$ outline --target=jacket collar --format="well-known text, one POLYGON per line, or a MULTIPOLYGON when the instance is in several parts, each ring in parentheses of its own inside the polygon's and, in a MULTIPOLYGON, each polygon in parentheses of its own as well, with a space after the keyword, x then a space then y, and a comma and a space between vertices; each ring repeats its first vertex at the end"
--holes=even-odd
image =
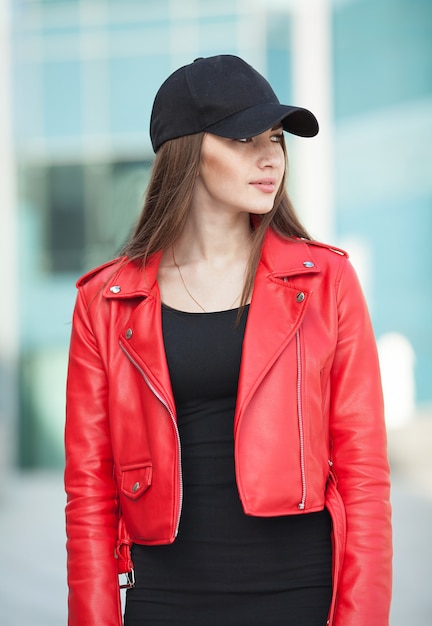
MULTIPOLYGON (((265 273, 270 280, 274 278, 281 278, 320 272, 320 268, 307 241, 301 239, 285 240, 269 228, 264 239, 259 271, 265 273)), ((137 263, 129 261, 125 258, 117 260, 118 269, 114 269, 106 284, 102 294, 107 298, 114 299, 141 297, 146 297, 150 295, 159 296, 157 281, 157 275, 162 252, 158 252, 151 257, 144 268, 140 267, 137 263)), ((87 274, 81 281, 85 280, 87 274)))
POLYGON ((159 296, 159 291, 157 281, 157 275, 162 253, 161 251, 152 255, 144 267, 133 261, 123 258, 118 260, 119 267, 109 278, 103 290, 103 294, 106 298, 113 299, 119 299, 141 297, 147 297, 150 295, 159 296))
POLYGON ((308 240, 297 238, 288 240, 280 236, 271 229, 267 229, 264 241, 261 258, 261 263, 270 276, 280 278, 320 272, 321 270, 310 246, 308 240))

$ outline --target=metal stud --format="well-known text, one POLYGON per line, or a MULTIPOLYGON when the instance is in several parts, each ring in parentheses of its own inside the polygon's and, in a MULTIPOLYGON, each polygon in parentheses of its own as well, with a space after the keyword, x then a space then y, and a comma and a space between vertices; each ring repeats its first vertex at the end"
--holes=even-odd
POLYGON ((296 296, 296 301, 299 303, 303 302, 305 298, 305 296, 304 292, 298 292, 296 296))
POLYGON ((121 287, 119 285, 115 285, 111 287, 110 288, 110 292, 114 293, 115 294, 119 293, 121 291, 121 287))
POLYGON ((140 486, 140 482, 138 480, 137 483, 136 481, 132 487, 132 492, 135 493, 139 490, 140 486))
POLYGON ((131 338, 133 333, 132 329, 128 328, 126 331, 125 335, 126 339, 130 339, 131 338))
POLYGON ((304 261, 303 263, 304 267, 309 268, 310 268, 314 267, 314 263, 311 261, 304 261))

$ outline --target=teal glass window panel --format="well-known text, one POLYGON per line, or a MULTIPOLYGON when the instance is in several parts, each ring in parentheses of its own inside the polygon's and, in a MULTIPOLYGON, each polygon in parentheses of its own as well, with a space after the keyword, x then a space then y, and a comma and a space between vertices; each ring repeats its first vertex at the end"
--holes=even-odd
POLYGON ((81 129, 81 70, 79 61, 46 61, 43 66, 42 75, 44 130, 47 137, 67 137, 80 135, 81 129))
POLYGON ((171 71, 168 55, 152 55, 147 57, 131 58, 119 58, 110 60, 110 88, 109 92, 111 129, 112 133, 128 133, 148 131, 151 109, 156 92, 162 83, 171 71))
POLYGON ((285 14, 270 14, 268 19, 267 36, 267 69, 266 76, 281 102, 286 103, 290 103, 292 98, 292 62, 291 39, 291 23, 289 15, 285 14))
POLYGON ((82 67, 83 117, 82 126, 83 134, 88 138, 89 135, 109 135, 109 113, 110 105, 108 95, 108 61, 105 57, 95 59, 87 59, 83 68, 82 67))
POLYGON ((78 36, 80 31, 81 26, 79 22, 79 14, 77 9, 74 11, 63 12, 61 16, 56 16, 56 19, 48 19, 50 16, 48 11, 46 11, 44 16, 45 18, 42 22, 39 29, 38 28, 39 34, 43 37, 58 36, 65 37, 78 36))
POLYGON ((62 273, 76 271, 80 271, 82 267, 82 260, 85 243, 85 208, 83 167, 79 165, 52 166, 48 171, 48 202, 49 206, 45 244, 50 262, 50 270, 54 273, 62 273))
POLYGON ((110 21, 107 25, 106 31, 110 38, 111 44, 119 40, 122 41, 121 37, 127 36, 132 37, 126 50, 131 50, 131 46, 137 45, 133 42, 138 38, 142 47, 147 49, 148 53, 153 52, 165 45, 168 39, 169 35, 170 22, 166 15, 152 16, 146 13, 142 15, 138 12, 134 13, 129 13, 125 15, 120 14, 110 21))
MULTIPOLYGON (((37 2, 26 2, 24 10, 31 16, 32 8, 36 9, 35 13, 37 16, 35 23, 39 32, 42 36, 57 35, 68 35, 77 33, 80 26, 80 0, 40 0, 37 2)), ((31 22, 27 21, 27 25, 31 22)))
POLYGON ((334 55, 335 117, 340 118, 391 105, 415 98, 421 98, 432 94, 432 2, 428 0, 366 0, 344 4, 335 10, 333 24, 334 55))
POLYGON ((140 10, 146 14, 150 20, 155 16, 158 16, 162 14, 169 15, 171 0, 106 0, 107 5, 114 11, 118 8, 123 12, 125 12, 125 5, 127 5, 126 9, 135 11, 140 10))
POLYGON ((200 17, 199 22, 199 48, 201 56, 210 56, 222 54, 234 54, 233 50, 237 43, 238 37, 238 17, 229 13, 220 15, 200 17))
POLYGON ((42 105, 39 82, 40 80, 40 65, 33 63, 16 63, 14 66, 12 76, 13 100, 14 104, 12 113, 14 122, 15 136, 19 143, 24 142, 34 137, 39 136, 42 132, 42 122, 40 113, 42 109, 42 105), (30 107, 28 103, 32 103, 30 107))
POLYGON ((169 21, 166 16, 156 16, 153 18, 147 14, 140 16, 138 13, 135 18, 132 14, 128 17, 124 15, 124 19, 112 19, 108 25, 108 33, 120 33, 129 31, 133 32, 140 31, 148 31, 144 34, 149 35, 153 31, 164 30, 167 36, 169 25, 169 21))
POLYGON ((232 14, 236 12, 237 6, 236 0, 199 0, 199 2, 197 3, 199 14, 204 16, 210 13, 215 16, 222 14, 232 14))
POLYGON ((416 356, 416 395, 418 402, 431 402, 432 360, 432 327, 430 321, 430 312, 432 308, 432 279, 426 268, 432 268, 432 249, 430 245, 430 234, 432 230, 432 195, 416 196, 407 189, 406 195, 377 202, 373 199, 354 210, 351 206, 338 211, 338 236, 344 238, 354 233, 356 239, 363 239, 368 242, 374 260, 371 299, 375 304, 373 308, 373 322, 377 337, 389 332, 398 332, 407 337, 414 349, 416 356), (410 232, 416 236, 407 236, 407 211, 409 215, 410 232), (414 297, 404 297, 404 288, 414 297))

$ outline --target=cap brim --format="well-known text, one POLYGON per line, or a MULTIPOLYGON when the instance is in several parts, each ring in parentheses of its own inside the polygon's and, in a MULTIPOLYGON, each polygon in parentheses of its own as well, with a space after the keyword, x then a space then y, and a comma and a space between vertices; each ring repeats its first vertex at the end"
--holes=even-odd
POLYGON ((208 126, 205 130, 213 134, 224 137, 235 139, 255 136, 262 133, 280 123, 284 130, 292 134, 304 137, 313 137, 318 133, 319 129, 318 121, 311 111, 303 108, 273 103, 264 103, 249 108, 236 113, 215 124, 208 126))

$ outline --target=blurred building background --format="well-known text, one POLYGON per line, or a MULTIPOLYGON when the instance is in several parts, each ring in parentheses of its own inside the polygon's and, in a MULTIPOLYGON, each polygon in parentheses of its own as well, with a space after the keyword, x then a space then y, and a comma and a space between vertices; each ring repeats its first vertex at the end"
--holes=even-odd
MULTIPOLYGON (((3 263, 0 338, 0 476, 4 468, 61 469, 63 464, 64 395, 68 345, 76 279, 90 268, 116 255, 140 209, 153 157, 148 132, 150 108, 157 89, 170 72, 200 56, 229 53, 241 55, 269 79, 281 101, 312 108, 322 125, 319 136, 311 140, 288 138, 290 165, 289 189, 299 213, 314 237, 347 248, 359 273, 371 311, 381 355, 389 429, 398 463, 409 469, 413 457, 403 430, 409 425, 428 422, 421 432, 423 456, 430 458, 429 432, 432 398, 432 8, 431 0, 3 0, 0 4, 0 257, 3 263)), ((430 475, 422 471, 423 494, 432 494, 430 475)))

